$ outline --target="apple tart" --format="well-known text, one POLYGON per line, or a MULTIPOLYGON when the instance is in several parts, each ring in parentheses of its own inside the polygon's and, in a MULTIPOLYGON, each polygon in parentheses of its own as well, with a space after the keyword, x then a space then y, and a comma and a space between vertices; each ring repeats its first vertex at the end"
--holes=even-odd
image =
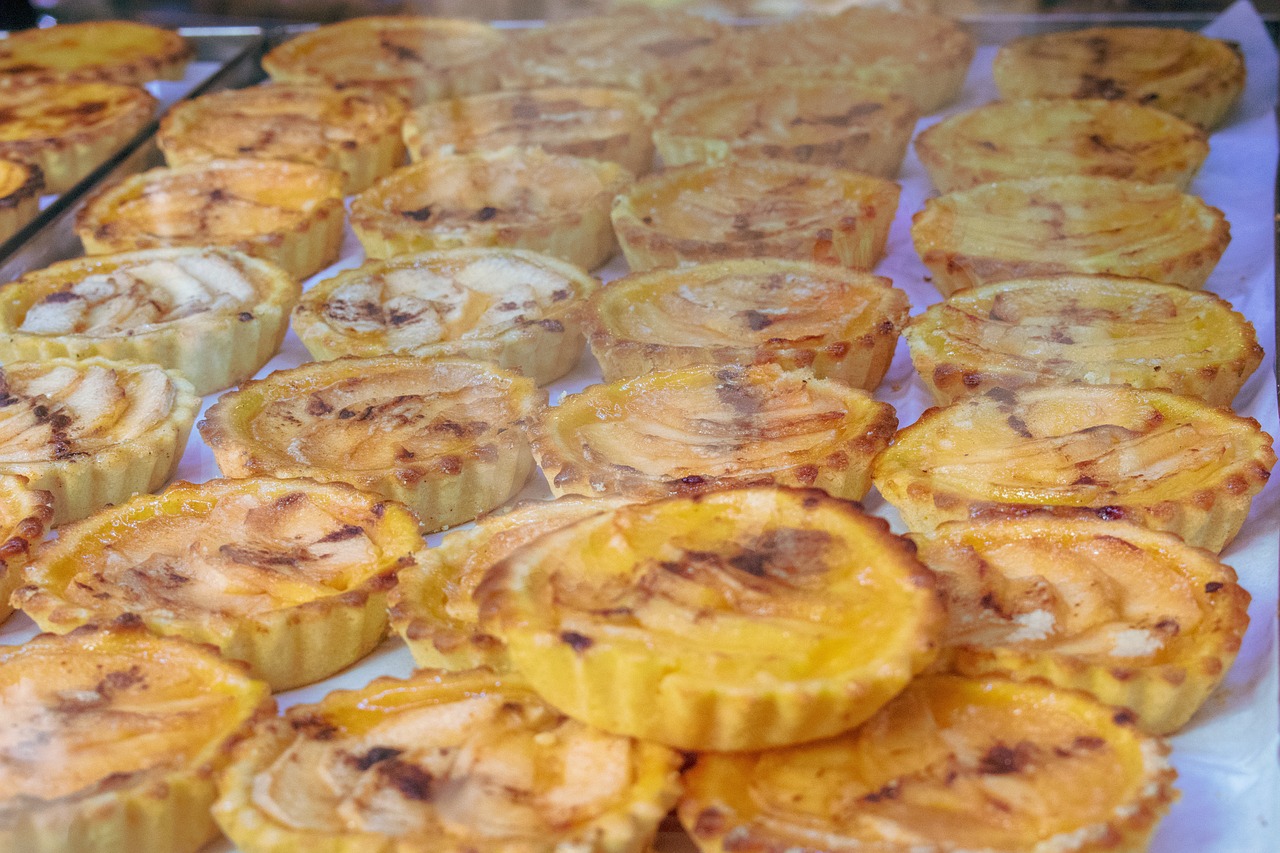
POLYGON ((9 596, 22 583, 22 570, 36 547, 41 541, 53 517, 52 495, 48 492, 29 488, 25 477, 0 473, 0 624, 13 612, 9 596))
POLYGON ((886 522, 819 491, 756 486, 618 507, 547 534, 495 565, 475 592, 483 627, 505 641, 512 663, 546 700, 569 715, 597 727, 687 749, 726 750, 760 749, 824 737, 852 728, 871 715, 935 658, 943 614, 931 578, 905 541, 889 532, 886 522))
POLYGON ((396 171, 356 197, 351 208, 351 223, 369 258, 381 258, 428 250, 486 246, 525 249, 545 253, 592 270, 611 257, 615 244, 609 221, 609 207, 615 195, 633 180, 629 172, 615 163, 547 153, 539 149, 510 148, 499 151, 432 157, 396 171))
POLYGON ((1161 734, 1173 733, 1185 725, 1231 668, 1248 624, 1249 594, 1238 585, 1235 572, 1205 551, 1189 546, 1173 535, 1084 514, 1078 518, 1028 515, 978 523, 952 522, 915 539, 920 560, 937 573, 949 616, 942 657, 948 669, 969 676, 998 675, 1019 680, 1040 679, 1059 686, 1089 691, 1106 704, 1131 708, 1143 730, 1161 734))
POLYGON ((245 675, 240 665, 222 660, 212 649, 150 634, 133 619, 104 631, 89 625, 66 636, 40 635, 20 647, 0 647, 0 704, 5 708, 5 725, 0 738, 0 849, 25 853, 194 853, 219 834, 208 811, 216 796, 214 775, 226 762, 230 744, 243 736, 250 721, 275 717, 267 686, 245 675))
POLYGON ((942 404, 998 387, 1014 388, 1039 382, 1121 384, 1142 388, 1162 388, 1201 398, 1213 405, 1228 406, 1264 357, 1251 324, 1215 294, 1137 279, 1068 275, 999 282, 957 292, 912 319, 905 332, 917 371, 936 401, 942 404))
POLYGON ((1221 123, 1239 98, 1245 84, 1245 65, 1237 45, 1180 29, 1147 27, 1099 27, 1024 37, 1005 44, 996 55, 992 72, 1003 100, 1041 97, 1128 100, 1150 105, 1211 129, 1221 123))
POLYGON ((0 244, 5 242, 19 231, 39 213, 40 196, 44 188, 43 176, 38 168, 26 163, 0 159, 0 244))
POLYGON ((614 229, 632 272, 728 259, 768 257, 811 261, 869 270, 880 260, 897 207, 900 188, 893 182, 852 171, 776 160, 734 160, 723 164, 689 166, 659 172, 640 180, 615 200, 612 215, 614 229))
POLYGON ((1203 129, 1162 110, 1136 103, 1095 99, 1047 99, 995 102, 946 119, 920 133, 915 142, 916 152, 938 191, 948 193, 998 181, 1065 175, 1103 176, 1146 183, 1166 183, 1185 190, 1209 153, 1208 137, 1203 129))
POLYGON ((343 195, 360 192, 402 163, 405 153, 400 131, 406 107, 398 97, 374 91, 339 90, 327 85, 303 83, 278 83, 209 94, 174 105, 162 120, 156 140, 169 166, 178 167, 220 159, 244 158, 298 162, 332 169, 344 174, 343 195))
POLYGON ((163 249, 77 258, 32 272, 0 288, 0 361, 41 361, 63 357, 79 359, 97 355, 112 359, 151 362, 176 371, 190 381, 200 396, 226 387, 251 376, 278 351, 300 291, 298 283, 277 266, 230 249, 208 247, 163 249))
POLYGON ((139 87, 107 82, 58 82, 0 89, 0 158, 22 161, 38 166, 43 175, 46 193, 60 193, 70 189, 134 137, 150 122, 157 107, 156 99, 139 87))
POLYGON ((89 255, 174 246, 226 246, 275 263, 300 280, 329 265, 338 256, 343 230, 342 174, 329 169, 292 162, 244 159, 215 161, 178 168, 159 168, 129 177, 92 195, 77 217, 76 229, 89 255))
POLYGON ((534 464, 522 426, 546 397, 530 380, 490 364, 458 359, 423 359, 399 354, 372 358, 345 358, 278 371, 223 395, 207 412, 199 427, 225 476, 236 478, 265 475, 345 482, 407 505, 417 513, 424 529, 437 530, 470 520, 504 502, 522 487, 534 464))
POLYGON ((1033 683, 933 675, 918 679, 859 729, 815 743, 743 755, 703 753, 684 775, 685 792, 676 812, 702 853, 759 853, 783 850, 873 851, 883 853, 1141 853, 1177 793, 1171 786, 1177 774, 1167 761, 1168 744, 1135 729, 1132 714, 1103 705, 1087 695, 1033 683))
POLYGON ((932 274, 933 285, 945 296, 968 287, 1011 279, 1064 274, 1107 274, 1165 282, 1193 289, 1201 289, 1230 241, 1230 227, 1221 211, 1169 185, 1151 185, 1104 177, 1065 176, 1010 181, 985 185, 927 200, 924 209, 913 216, 912 238, 919 255, 932 274))
POLYGON ((501 640, 480 628, 478 608, 472 596, 488 570, 521 547, 550 532, 586 517, 624 505, 623 499, 565 496, 551 501, 524 501, 510 510, 481 519, 473 528, 448 533, 438 546, 419 552, 416 565, 401 570, 389 597, 391 626, 407 643, 417 666, 459 670, 485 666, 500 672, 511 669, 501 640))
POLYGON ((0 89, 16 91, 32 86, 55 82, 105 82, 136 85, 155 80, 180 80, 195 50, 178 33, 139 23, 117 20, 67 24, 11 32, 0 43, 0 89))
POLYGON ((135 493, 157 490, 174 474, 200 402, 188 381, 156 365, 118 362, 95 357, 82 360, 63 359, 5 364, 0 371, 0 473, 26 476, 31 488, 52 493, 55 525, 79 519, 106 505, 121 502, 135 493))
POLYGON ((786 371, 774 363, 746 366, 697 365, 676 370, 655 371, 625 382, 591 386, 542 411, 533 431, 533 450, 554 494, 621 495, 634 500, 693 494, 727 487, 767 483, 799 487, 815 487, 841 498, 860 500, 871 487, 870 469, 873 458, 886 447, 898 422, 892 407, 840 382, 815 378, 808 371, 786 371))
POLYGON ((816 377, 836 379, 867 391, 874 391, 889 368, 901 328, 906 324, 909 307, 906 296, 886 278, 833 266, 782 260, 735 260, 674 270, 658 270, 621 277, 592 295, 584 316, 592 349, 607 383, 634 378, 655 369, 675 369, 700 364, 748 365, 774 362, 785 369, 810 369, 816 377))
POLYGON ((1271 439, 1254 420, 1171 392, 1116 386, 1069 385, 1028 387, 1014 391, 998 388, 942 408, 928 409, 916 423, 898 432, 893 445, 875 461, 874 481, 881 495, 898 509, 909 530, 926 533, 946 521, 1014 514, 1042 506, 1074 512, 1085 508, 1104 520, 1128 520, 1150 528, 1176 533, 1190 544, 1219 553, 1244 523, 1252 497, 1262 489, 1275 462, 1271 439))

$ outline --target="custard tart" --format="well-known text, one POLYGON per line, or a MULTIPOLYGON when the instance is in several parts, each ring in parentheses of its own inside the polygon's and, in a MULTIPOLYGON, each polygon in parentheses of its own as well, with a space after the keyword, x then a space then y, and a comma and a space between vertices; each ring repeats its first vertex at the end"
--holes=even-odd
POLYGON ((102 82, 58 82, 0 89, 0 158, 32 163, 43 173, 46 193, 60 193, 70 189, 134 137, 150 122, 158 102, 142 88, 122 84, 102 82))
POLYGON ((67 24, 11 32, 0 43, 0 89, 16 90, 52 82, 106 82, 136 85, 155 80, 180 80, 195 50, 177 33, 144 24, 118 20, 67 24))
POLYGON ((936 188, 944 194, 999 181, 1066 175, 1102 176, 1148 183, 1166 183, 1185 190, 1208 155, 1209 145, 1205 130, 1162 110, 1131 102, 1096 99, 1036 99, 992 103, 946 119, 923 131, 916 139, 915 150, 936 188))
POLYGON ((567 714, 599 728, 688 749, 725 750, 760 749, 824 737, 852 728, 874 713, 934 659, 943 616, 930 573, 914 558, 914 550, 881 520, 818 490, 753 487, 623 506, 548 533, 492 568, 475 593, 483 628, 501 637, 516 668, 545 699, 567 714))
POLYGON ((1145 27, 1099 27, 1024 37, 1004 45, 997 53, 992 70, 1003 100, 1039 97, 1125 99, 1153 106, 1210 129, 1221 124, 1244 90, 1245 62, 1237 45, 1180 29, 1145 27))
POLYGON ((106 505, 123 501, 135 493, 157 490, 174 474, 200 403, 186 379, 155 365, 112 361, 95 357, 82 360, 66 359, 10 363, 0 368, 0 473, 26 476, 31 488, 52 493, 55 525, 79 519, 106 505))
POLYGON ((546 253, 591 270, 611 258, 615 244, 609 221, 609 207, 615 195, 633 180, 630 172, 615 163, 547 153, 539 149, 510 148, 499 151, 432 157, 396 171, 356 197, 351 208, 351 224, 368 257, 379 258, 427 250, 486 246, 525 249, 546 253))
POLYGON ((474 21, 404 15, 363 17, 326 25, 295 37, 269 51, 262 59, 262 67, 273 81, 316 83, 336 88, 357 87, 385 92, 414 103, 489 91, 497 88, 496 60, 507 42, 503 34, 489 25, 474 21))
POLYGON ((1166 742, 1137 731, 1131 714, 1101 704, 1087 695, 1037 684, 931 675, 917 680, 861 728, 820 742, 746 755, 702 753, 684 777, 685 792, 676 813, 702 853, 820 850, 899 853, 1141 853, 1176 795, 1166 742))
POLYGON ((945 521, 1021 512, 1038 507, 1072 510, 1087 509, 1106 521, 1121 519, 1180 535, 1187 543, 1219 553, 1244 523, 1252 497, 1262 489, 1275 462, 1271 438, 1252 420, 1194 399, 1163 391, 1116 386, 1031 386, 1015 391, 997 388, 942 408, 929 409, 915 424, 898 432, 893 445, 875 461, 874 481, 881 495, 898 509, 909 530, 926 533, 945 521))
POLYGON ((673 270, 636 273, 617 280, 592 295, 584 316, 591 347, 607 383, 634 378, 655 369, 675 369, 700 364, 742 365, 775 363, 786 369, 810 369, 816 377, 836 379, 867 391, 874 391, 887 371, 909 309, 907 297, 886 278, 833 266, 782 260, 734 260, 673 270))
POLYGON ((502 641, 480 628, 478 608, 471 596, 489 569, 521 547, 550 532, 581 519, 625 504, 622 499, 567 496, 553 500, 521 502, 509 511, 484 518, 472 528, 448 533, 438 546, 416 554, 416 564, 400 571, 388 599, 392 627, 407 643, 417 666, 461 670, 484 665, 499 672, 510 668, 502 641))
POLYGON ((40 196, 44 188, 43 177, 38 167, 26 163, 0 159, 0 243, 4 243, 19 231, 39 213, 40 196))
POLYGON ((612 217, 615 232, 632 272, 728 259, 768 257, 811 261, 869 270, 880 260, 897 207, 900 188, 894 182, 851 171, 784 161, 736 160, 717 165, 699 165, 661 171, 636 182, 614 202, 612 217))
POLYGON ((918 255, 931 272, 933 285, 945 296, 965 288, 1010 279, 1063 274, 1105 274, 1148 279, 1199 290, 1230 243, 1230 227, 1221 211, 1169 185, 1151 185, 1105 177, 1066 176, 1028 179, 989 184, 927 200, 924 209, 913 216, 912 236, 918 255))
POLYGON ((917 372, 937 402, 944 404, 997 387, 1014 388, 1038 382, 1108 384, 1123 384, 1141 388, 1161 388, 1200 398, 1216 406, 1228 406, 1264 357, 1251 324, 1215 294, 1142 280, 1105 276, 1062 276, 999 282, 957 292, 912 319, 905 332, 917 372))
POLYGON ((345 355, 369 357, 395 352, 450 354, 496 361, 502 367, 516 370, 544 385, 569 372, 579 362, 584 342, 579 309, 600 284, 580 269, 555 258, 523 250, 478 248, 444 250, 397 256, 388 260, 368 262, 309 288, 295 312, 292 327, 316 359, 330 359, 345 355))
POLYGON ((323 679, 368 654, 382 638, 387 627, 386 596, 398 570, 413 563, 413 553, 423 546, 416 519, 406 508, 343 484, 268 477, 175 484, 158 495, 140 495, 63 529, 25 570, 25 585, 16 592, 13 601, 43 629, 61 634, 86 623, 104 624, 125 614, 140 619, 150 631, 213 645, 227 658, 246 662, 252 675, 280 691, 323 679))
POLYGON ((53 516, 52 496, 48 491, 30 489, 24 476, 0 474, 0 624, 13 612, 9 596, 22 583, 22 571, 36 547, 40 543, 53 516))
POLYGON ((191 382, 199 396, 224 388, 251 376, 277 352, 287 328, 289 313, 301 293, 297 282, 277 266, 231 249, 208 247, 164 249, 86 257, 57 263, 0 286, 0 361, 42 361, 62 357, 81 359, 96 355, 112 359, 150 362, 176 371, 191 382))
POLYGON ((329 169, 291 162, 244 159, 215 161, 178 168, 158 168, 132 176, 91 196, 77 217, 76 229, 89 255, 173 246, 226 246, 275 263, 300 280, 328 266, 338 256, 343 230, 342 174, 329 169))
POLYGON ((638 93, 619 89, 570 86, 488 93, 426 104, 413 110, 404 121, 403 135, 410 157, 415 161, 442 154, 460 154, 511 147, 542 147, 546 152, 614 162, 636 175, 647 173, 652 166, 654 147, 649 128, 653 109, 638 93))
POLYGON ((422 359, 398 354, 371 358, 345 358, 278 371, 223 395, 208 411, 199 428, 226 477, 269 475, 344 482, 410 506, 428 531, 468 521, 504 502, 522 487, 534 465, 522 425, 546 398, 531 381, 490 364, 457 359, 422 359))
POLYGON ((178 167, 220 159, 244 158, 298 162, 332 169, 344 174, 343 195, 359 192, 403 163, 405 153, 400 131, 406 109, 403 100, 377 91, 339 90, 323 84, 279 83, 209 94, 174 105, 162 120, 156 140, 169 166, 178 167))
POLYGON ((786 371, 774 363, 747 366, 704 365, 652 372, 628 381, 593 386, 563 399, 557 406, 544 409, 533 430, 533 450, 554 494, 617 495, 639 500, 691 494, 733 486, 765 483, 818 488, 838 497, 858 500, 871 488, 870 467, 875 456, 886 447, 898 422, 892 407, 838 381, 817 379, 808 371, 786 371))
POLYGON ((919 558, 938 575, 949 618, 942 657, 948 670, 971 676, 998 675, 1018 680, 1040 679, 1062 687, 1086 690, 1106 704, 1131 708, 1141 728, 1160 735, 1175 732, 1189 720, 1231 668, 1248 624, 1249 594, 1239 586, 1235 572, 1206 551, 1191 547, 1173 535, 1084 514, 1078 518, 1031 515, 983 522, 950 522, 926 536, 915 536, 919 558))
POLYGON ((194 853, 219 834, 208 812, 216 796, 214 775, 226 762, 230 744, 245 735, 249 722, 275 716, 267 685, 247 677, 239 665, 222 660, 213 650, 179 640, 154 636, 132 620, 103 631, 90 625, 65 636, 41 635, 19 647, 0 647, 0 704, 5 708, 5 725, 0 740, 0 849, 25 853, 194 853))

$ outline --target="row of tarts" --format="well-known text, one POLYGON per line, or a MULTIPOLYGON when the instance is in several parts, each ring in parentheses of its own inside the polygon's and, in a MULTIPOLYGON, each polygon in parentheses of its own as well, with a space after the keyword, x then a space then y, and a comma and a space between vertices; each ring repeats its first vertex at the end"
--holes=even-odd
MULTIPOLYGON (((394 257, 316 285, 294 312, 296 329, 319 359, 357 341, 418 353, 305 364, 225 394, 202 427, 228 480, 140 495, 64 528, 27 566, 15 602, 53 631, 5 655, 0 678, 20 713, 7 728, 6 784, 20 792, 0 813, 15 849, 194 848, 214 830, 205 813, 219 772, 218 824, 245 849, 643 849, 673 801, 693 838, 708 849, 1141 849, 1174 793, 1160 738, 1187 721, 1229 667, 1247 623, 1247 594, 1213 553, 1227 545, 1274 462, 1268 437, 1224 407, 1261 358, 1247 325, 1217 298, 1170 285, 1097 277, 987 285, 953 295, 959 331, 920 373, 946 406, 898 434, 892 409, 873 400, 908 308, 885 279, 808 260, 851 260, 810 234, 806 261, 759 258, 637 273, 603 288, 566 262, 523 251, 475 249, 394 257), (271 716, 267 691, 320 679, 369 651, 386 630, 388 597, 393 622, 427 670, 271 716), (533 469, 531 447, 559 500, 516 508, 423 551, 420 531, 453 525, 506 501, 533 469), (578 361, 584 328, 609 382, 545 407, 538 387, 578 361), (914 531, 915 547, 843 499, 864 496, 873 479, 914 531), (1169 387, 1210 401, 1139 388, 1034 385, 1090 359, 1094 370, 1071 379, 1169 387), (250 664, 249 675, 214 654, 143 630, 198 639, 250 664), (1118 358, 1113 339, 1158 326, 1118 358), (987 349, 985 361, 961 362, 962 344, 987 349)), ((132 255, 123 274, 101 257, 34 274, 5 301, 30 340, 74 341, 80 328, 195 317, 142 361, 199 350, 183 372, 211 391, 253 372, 274 352, 296 296, 264 298, 288 274, 229 250, 206 248, 132 255), (215 314, 222 343, 202 342, 215 314)), ((51 481, 52 511, 28 490, 15 491, 14 567, 44 528, 163 484, 178 450, 154 443, 126 466, 132 429, 159 420, 180 449, 197 405, 179 375, 77 352, 73 360, 6 366, 5 405, 18 454, 44 447, 67 470, 101 458, 108 473, 51 481)), ((398 220, 427 224, 442 212, 429 203, 399 211, 398 220)), ((483 223, 499 217, 487 204, 464 217, 483 223)), ((717 174, 770 173, 740 162, 717 174)), ((753 256, 776 251, 744 235, 753 256)))

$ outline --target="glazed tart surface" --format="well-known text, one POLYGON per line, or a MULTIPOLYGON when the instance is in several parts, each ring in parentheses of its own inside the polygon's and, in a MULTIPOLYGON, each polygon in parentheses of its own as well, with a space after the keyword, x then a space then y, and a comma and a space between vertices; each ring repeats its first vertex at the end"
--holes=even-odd
POLYGON ((1035 507, 1087 509, 1108 520, 1122 519, 1178 534, 1190 544, 1220 552, 1244 523, 1252 496, 1262 489, 1275 462, 1271 439, 1255 422, 1195 399, 1161 391, 1115 386, 1065 385, 992 390, 945 407, 928 410, 916 423, 898 432, 893 446, 875 461, 875 484, 885 499, 898 508, 909 530, 927 532, 943 522, 1035 507))
POLYGON ((1084 695, 1036 684, 932 676, 918 679, 873 718, 847 734, 815 743, 748 755, 700 754, 694 767, 684 775, 686 790, 677 813, 701 851, 833 850, 893 853, 926 850, 942 853, 1141 853, 1176 794, 1164 742, 1137 732, 1130 716, 1084 695))
POLYGON ((0 42, 0 88, 16 90, 43 83, 99 81, 135 85, 154 80, 181 78, 187 62, 194 54, 193 48, 177 33, 143 24, 121 21, 97 21, 12 32, 0 42))
POLYGON ((436 530, 466 521, 504 502, 523 485, 533 464, 522 426, 546 397, 529 380, 489 364, 458 359, 425 359, 390 354, 376 358, 346 358, 279 371, 222 396, 199 426, 225 475, 238 478, 263 474, 344 482, 409 505, 427 529, 436 530))
POLYGON ((222 660, 210 649, 174 639, 155 637, 135 623, 104 630, 88 627, 66 636, 41 635, 21 646, 0 648, 0 699, 5 709, 5 724, 0 733, 0 847, 26 853, 193 853, 218 834, 208 811, 215 797, 213 774, 225 763, 227 746, 251 719, 274 714, 267 686, 246 676, 240 666, 222 660))
POLYGON ((617 164, 547 153, 538 149, 511 148, 500 151, 434 157, 395 171, 358 196, 352 204, 351 223, 369 258, 384 258, 399 254, 437 249, 490 246, 543 252, 591 270, 610 258, 615 245, 607 214, 614 196, 633 179, 629 172, 617 164))
POLYGON ((369 88, 393 94, 414 104, 497 89, 495 60, 507 41, 499 31, 481 22, 414 16, 371 16, 330 24, 298 36, 269 51, 262 59, 262 67, 274 81, 320 83, 328 86, 369 88))
POLYGON ((89 255, 173 246, 224 245, 275 263, 300 280, 329 265, 336 257, 340 247, 344 213, 341 190, 342 174, 329 169, 291 162, 243 159, 214 161, 177 168, 157 168, 128 178, 93 194, 77 217, 76 229, 89 255))
POLYGON ((1057 274, 1105 274, 1148 279, 1200 289, 1230 242, 1230 228, 1221 211, 1168 185, 1149 185, 1109 178, 1068 176, 1000 182, 930 199, 913 218, 912 239, 938 290, 945 296, 962 289, 996 281, 1057 274))
POLYGON ((22 582, 22 570, 44 535, 53 517, 53 499, 50 492, 28 488, 26 477, 3 474, 0 478, 0 624, 13 612, 9 596, 22 582))
POLYGON ((1242 93, 1245 81, 1244 61, 1237 46, 1185 30, 1136 27, 1099 27, 1020 38, 1000 48, 992 70, 1003 100, 1035 97, 1128 99, 1153 106, 1210 129, 1221 123, 1242 93))
POLYGON ((60 357, 83 358, 96 355, 114 359, 145 361, 173 369, 188 379, 201 396, 252 376, 278 350, 300 290, 298 283, 277 266, 233 250, 210 247, 163 249, 72 259, 27 274, 17 281, 0 287, 0 359, 37 361, 60 357))
POLYGON ((638 181, 613 203, 613 226, 631 270, 638 271, 737 258, 771 257, 836 264, 856 269, 871 269, 881 257, 898 203, 899 187, 890 181, 851 171, 782 161, 736 160, 724 164, 691 166, 659 172, 638 181))
POLYGON ((334 169, 344 174, 343 194, 358 193, 402 163, 404 152, 399 130, 405 114, 404 102, 391 95, 374 91, 340 90, 325 85, 302 83, 279 83, 214 93, 177 104, 163 118, 157 140, 169 166, 183 166, 218 159, 244 158, 298 162, 334 169))
POLYGON ((44 188, 43 176, 38 168, 27 163, 0 159, 0 243, 7 241, 38 214, 40 196, 44 188))
POLYGON ((647 849, 659 822, 676 799, 679 756, 662 747, 600 732, 562 716, 516 678, 478 669, 456 674, 423 669, 406 680, 379 678, 361 690, 332 692, 318 704, 295 706, 281 719, 265 720, 235 752, 233 762, 224 773, 214 817, 230 838, 246 853, 313 847, 324 850, 394 850, 406 853, 481 851, 636 853, 647 849))
POLYGON ((1156 108, 1130 102, 1095 99, 1038 99, 992 103, 944 120, 920 133, 915 148, 935 187, 943 193, 969 189, 985 183, 1058 175, 1104 176, 1147 183, 1167 183, 1185 190, 1209 153, 1207 134, 1199 127, 1156 108))
POLYGON ((707 365, 650 373, 628 381, 590 387, 543 411, 534 430, 534 452, 554 494, 620 495, 639 500, 702 492, 731 486, 762 483, 819 488, 842 498, 861 499, 870 488, 870 462, 886 445, 897 423, 892 407, 837 381, 816 379, 806 371, 785 371, 774 363, 744 367, 707 365))
POLYGON ((675 369, 700 364, 747 365, 773 362, 787 369, 809 369, 819 378, 831 378, 873 392, 887 371, 909 308, 905 295, 884 278, 833 266, 782 260, 739 260, 629 275, 592 294, 585 317, 592 349, 607 382, 634 378, 655 369, 675 369))
POLYGON ((551 257, 523 250, 478 248, 444 250, 397 256, 391 260, 373 261, 321 282, 308 290, 294 316, 293 327, 316 359, 351 355, 370 357, 393 352, 412 351, 417 354, 451 354, 496 360, 500 366, 518 370, 543 385, 570 371, 582 355, 583 339, 579 308, 600 285, 579 268, 551 257))
POLYGON ((912 320, 905 332, 917 371, 939 404, 997 387, 1014 388, 1038 382, 1120 384, 1143 388, 1162 388, 1204 399, 1213 405, 1228 406, 1263 358, 1252 325, 1215 294, 1142 280, 1103 276, 1061 276, 1000 282, 957 292, 912 320))
POLYGON ((754 487, 625 506, 578 521, 519 550, 491 570, 475 593, 484 627, 504 639, 514 665, 549 703, 593 726, 687 749, 732 750, 758 749, 823 737, 853 727, 872 714, 934 658, 942 613, 929 574, 886 523, 820 491, 754 487))
POLYGON ((1086 690, 1106 704, 1132 709, 1142 729, 1161 734, 1176 732, 1192 717, 1233 664, 1248 622, 1249 594, 1238 585, 1235 572, 1203 550, 1190 547, 1174 536, 1116 521, 1031 515, 979 523, 952 522, 925 536, 915 536, 919 558, 937 574, 950 619, 942 653, 948 669, 971 676, 998 675, 1019 680, 1041 679, 1062 687, 1086 690))

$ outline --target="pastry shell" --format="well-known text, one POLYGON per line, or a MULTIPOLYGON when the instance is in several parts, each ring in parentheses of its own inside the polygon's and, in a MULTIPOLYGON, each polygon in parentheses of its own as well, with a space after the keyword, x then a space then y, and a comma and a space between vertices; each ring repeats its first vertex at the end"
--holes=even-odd
POLYGON ((63 24, 47 28, 33 28, 10 33, 0 44, 0 89, 20 90, 26 87, 55 82, 105 82, 136 85, 155 80, 180 80, 195 49, 178 33, 143 24, 118 20, 63 24))
POLYGON ((4 243, 35 218, 39 211, 40 196, 44 188, 43 177, 38 168, 25 163, 0 159, 0 244, 4 243))
POLYGON ((699 165, 661 171, 640 180, 615 200, 612 215, 614 229, 632 272, 729 259, 769 257, 834 264, 869 271, 881 258, 897 207, 900 188, 890 181, 851 171, 782 161, 735 160, 719 165, 699 165))
POLYGON ((3 474, 0 478, 0 564, 0 623, 4 622, 13 611, 9 596, 22 583, 22 570, 44 535, 53 517, 52 495, 48 491, 28 489, 26 477, 3 474))

